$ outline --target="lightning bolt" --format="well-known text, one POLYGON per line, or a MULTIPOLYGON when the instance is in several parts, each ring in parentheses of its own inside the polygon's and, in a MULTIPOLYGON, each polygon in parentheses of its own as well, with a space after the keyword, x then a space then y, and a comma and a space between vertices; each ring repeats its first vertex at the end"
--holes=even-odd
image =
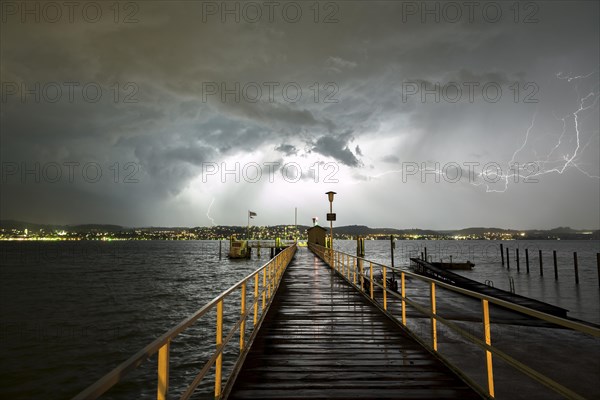
POLYGON ((594 74, 597 71, 593 71, 589 73, 590 74, 579 76, 571 77, 569 73, 566 77, 563 72, 560 72, 556 74, 556 76, 558 79, 567 80, 567 82, 571 82, 572 80, 583 79, 584 79, 594 74))
MULTIPOLYGON (((534 182, 537 177, 553 173, 562 174, 570 168, 574 168, 589 178, 600 179, 600 176, 593 175, 583 169, 578 163, 578 158, 590 143, 591 138, 582 146, 581 141, 580 120, 581 114, 596 107, 599 103, 598 86, 584 96, 580 94, 577 85, 575 89, 580 101, 577 110, 561 117, 554 116, 562 122, 562 131, 556 143, 545 157, 539 157, 536 150, 532 150, 537 160, 523 164, 515 163, 518 154, 524 150, 529 142, 530 136, 535 126, 538 113, 537 108, 534 113, 521 145, 513 153, 508 165, 508 171, 513 173, 498 174, 496 182, 503 182, 502 188, 492 187, 488 181, 488 176, 485 171, 474 174, 478 179, 472 181, 470 176, 468 183, 474 186, 484 186, 487 192, 503 193, 507 190, 511 182, 527 181, 534 182), (553 155, 558 152, 565 139, 568 129, 572 126, 574 133, 575 147, 571 154, 567 153, 553 159, 553 155), (529 171, 533 167, 534 171, 529 171), (557 162, 561 165, 556 166, 557 162)), ((556 74, 556 78, 570 82, 586 79, 599 72, 593 71, 586 75, 572 76, 560 72, 556 74)), ((404 168, 397 170, 388 170, 378 174, 369 176, 367 180, 376 179, 389 174, 404 173, 404 168)), ((444 171, 436 168, 424 170, 419 167, 409 173, 422 172, 443 176, 444 171)))
POLYGON ((215 198, 213 197, 206 213, 207 218, 209 218, 210 219, 213 226, 216 226, 216 224, 214 220, 210 215, 210 212, 212 207, 215 200, 215 198))
MULTIPOLYGON (((582 98, 577 87, 576 88, 577 93, 580 97, 578 108, 577 110, 559 119, 562 121, 563 128, 556 144, 544 159, 539 159, 527 164, 535 165, 538 170, 530 174, 523 175, 521 171, 525 169, 525 166, 518 166, 514 173, 499 176, 504 180, 504 189, 491 189, 489 184, 485 182, 486 192, 505 192, 508 188, 511 179, 517 182, 521 179, 530 180, 543 175, 554 173, 563 174, 568 168, 572 167, 581 172, 589 178, 600 179, 600 176, 596 176, 589 173, 583 169, 577 163, 577 158, 582 151, 588 146, 589 141, 585 144, 581 150, 580 114, 597 106, 599 97, 597 92, 591 91, 582 98), (575 148, 571 154, 564 154, 560 157, 562 165, 548 168, 546 164, 553 164, 551 157, 560 147, 567 132, 567 119, 573 119, 574 138, 576 142, 575 148)), ((515 161, 517 154, 524 149, 527 144, 530 133, 535 124, 537 109, 526 132, 525 138, 520 148, 515 151, 508 165, 509 169, 514 169, 515 161)), ((585 79, 596 73, 596 70, 586 75, 572 77, 566 76, 562 73, 556 74, 557 78, 565 80, 569 82, 580 79, 585 79)), ((484 174, 478 174, 481 178, 484 174)))

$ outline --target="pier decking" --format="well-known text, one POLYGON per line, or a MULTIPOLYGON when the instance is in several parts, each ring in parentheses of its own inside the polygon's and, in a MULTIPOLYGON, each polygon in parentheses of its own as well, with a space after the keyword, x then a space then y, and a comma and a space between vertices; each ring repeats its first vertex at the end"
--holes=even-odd
POLYGON ((481 397, 439 360, 409 336, 354 289, 348 285, 318 258, 306 249, 300 249, 284 275, 279 290, 231 390, 229 399, 304 399, 337 398, 350 399, 389 398, 432 399, 465 399, 481 397))

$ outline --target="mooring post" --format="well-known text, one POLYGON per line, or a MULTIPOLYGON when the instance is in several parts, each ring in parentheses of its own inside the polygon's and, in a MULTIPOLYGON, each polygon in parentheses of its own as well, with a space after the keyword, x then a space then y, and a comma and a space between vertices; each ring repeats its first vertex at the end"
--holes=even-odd
POLYGON ((360 241, 361 251, 361 257, 364 257, 366 253, 365 252, 365 242, 364 237, 361 237, 360 241))
POLYGON ((392 235, 390 235, 390 240, 391 258, 391 267, 394 268, 394 248, 395 250, 394 236, 392 235))
POLYGON ((361 236, 357 236, 356 254, 358 258, 357 260, 358 266, 358 270, 360 278, 361 286, 361 288, 364 292, 364 268, 363 259, 365 255, 364 240, 361 236))
POLYGON ((526 247, 525 251, 526 263, 526 267, 527 273, 528 275, 530 271, 529 268, 529 257, 528 250, 526 247))
POLYGON ((424 254, 425 253, 421 252, 421 260, 424 260, 424 254))
POLYGON ((555 280, 558 280, 558 274, 557 261, 556 250, 553 250, 553 258, 554 266, 555 280))
MULTIPOLYGON (((390 235, 390 239, 391 257, 392 277, 392 288, 394 288, 394 286, 393 286, 396 281, 395 277, 394 262, 394 253, 395 247, 394 236, 392 235, 390 235)), ((396 287, 396 292, 397 290, 397 285, 396 287)))
POLYGON ((516 251, 516 258, 517 270, 519 273, 520 269, 520 265, 519 254, 519 250, 518 248, 514 251, 516 251))
POLYGON ((600 288, 600 253, 597 253, 597 266, 598 278, 598 282, 600 288))
POLYGON ((506 257, 507 269, 510 269, 510 264, 509 253, 509 249, 507 246, 506 251, 506 257))
POLYGON ((575 280, 576 284, 579 284, 578 267, 577 251, 573 253, 574 260, 574 264, 575 280))
POLYGON ((425 258, 423 259, 427 262, 428 261, 427 252, 427 247, 424 247, 424 254, 425 258))
POLYGON ((501 242, 500 246, 500 250, 502 266, 504 267, 505 262, 504 259, 504 252, 503 245, 501 242))
POLYGON ((539 250, 539 262, 540 272, 540 276, 543 276, 543 265, 542 254, 542 250, 539 250))
POLYGON ((222 240, 219 240, 219 259, 222 259, 222 240))

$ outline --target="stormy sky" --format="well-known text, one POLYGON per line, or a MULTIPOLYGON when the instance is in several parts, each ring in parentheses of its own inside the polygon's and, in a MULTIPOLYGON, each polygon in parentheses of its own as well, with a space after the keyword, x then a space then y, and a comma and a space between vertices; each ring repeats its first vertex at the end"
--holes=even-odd
POLYGON ((130 226, 182 226, 245 225, 248 209, 257 213, 253 225, 293 224, 295 206, 302 225, 317 215, 324 225, 329 206, 325 191, 337 191, 334 207, 339 225, 361 224, 378 227, 449 229, 473 226, 493 226, 509 228, 600 228, 599 57, 599 3, 595 1, 486 2, 338 1, 254 2, 152 1, 124 2, 15 2, 1 3, 1 218, 55 224, 108 223, 130 226))

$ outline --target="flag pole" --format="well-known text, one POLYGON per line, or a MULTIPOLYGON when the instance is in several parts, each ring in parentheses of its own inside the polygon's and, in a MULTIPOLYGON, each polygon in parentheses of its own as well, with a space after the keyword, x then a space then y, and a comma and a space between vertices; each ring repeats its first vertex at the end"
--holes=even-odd
POLYGON ((249 237, 249 227, 250 221, 249 223, 250 217, 250 212, 248 209, 248 217, 247 232, 247 240, 251 239, 249 237))

